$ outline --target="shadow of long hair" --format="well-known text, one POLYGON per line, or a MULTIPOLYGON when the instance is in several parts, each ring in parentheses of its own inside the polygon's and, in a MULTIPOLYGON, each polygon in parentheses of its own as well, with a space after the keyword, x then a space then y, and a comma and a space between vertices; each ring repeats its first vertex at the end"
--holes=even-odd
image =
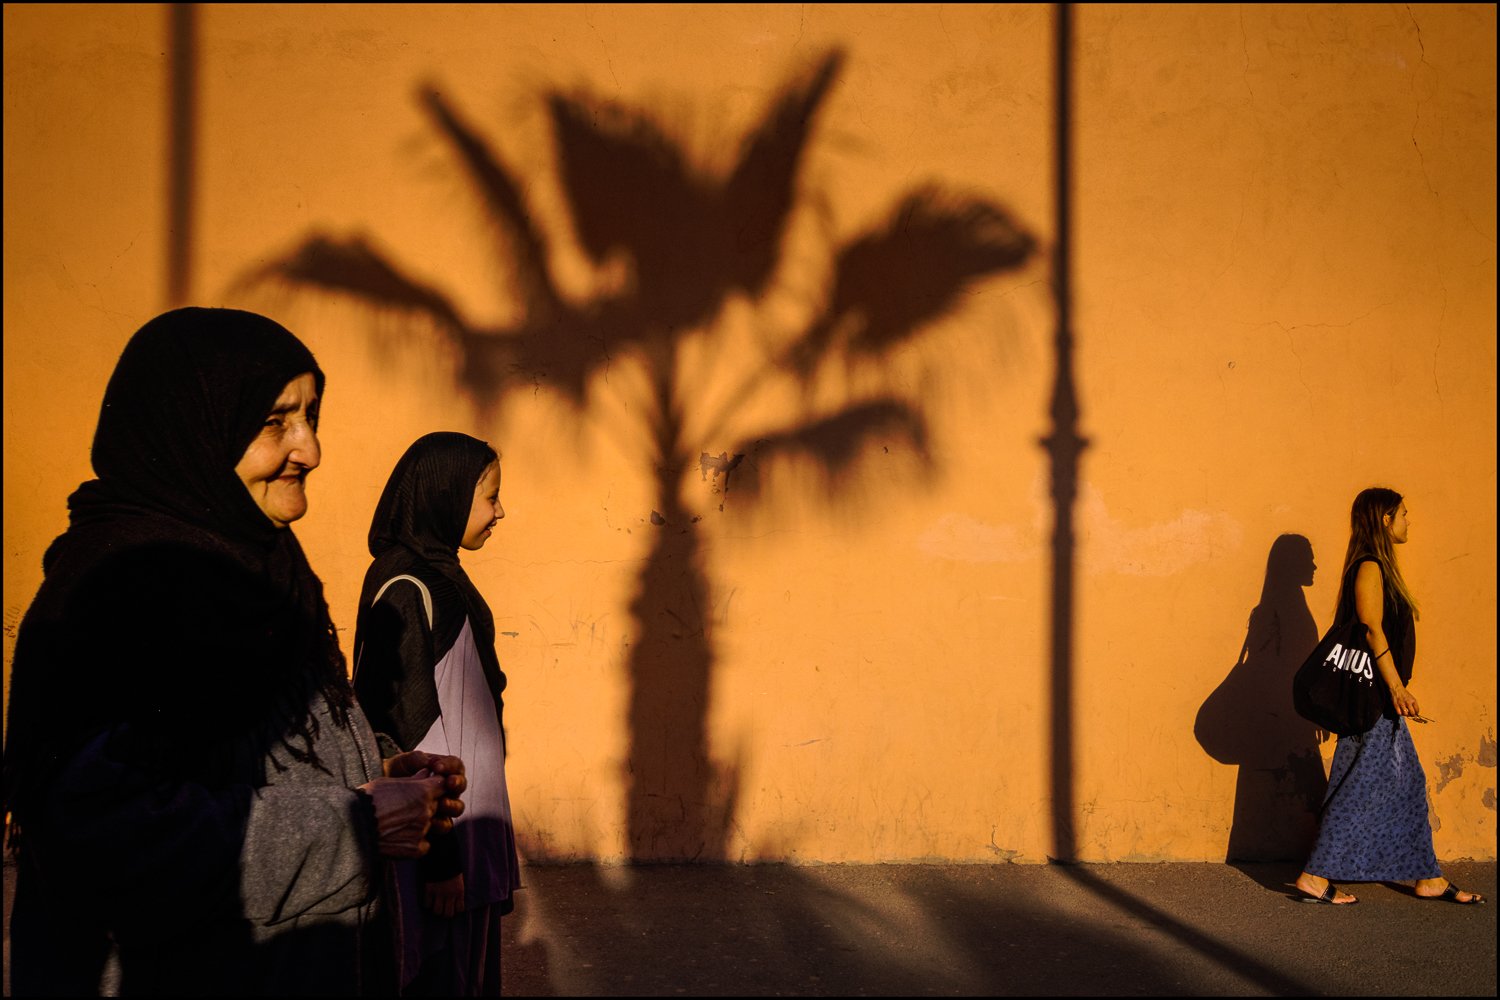
POLYGON ((1316 568, 1311 543, 1301 534, 1282 534, 1270 547, 1260 601, 1250 613, 1246 637, 1235 665, 1199 710, 1194 733, 1205 752, 1221 763, 1238 765, 1235 805, 1226 859, 1256 861, 1302 860, 1310 849, 1316 833, 1318 809, 1326 789, 1316 726, 1296 714, 1291 701, 1292 676, 1317 643, 1320 634, 1302 589, 1312 584, 1316 568))

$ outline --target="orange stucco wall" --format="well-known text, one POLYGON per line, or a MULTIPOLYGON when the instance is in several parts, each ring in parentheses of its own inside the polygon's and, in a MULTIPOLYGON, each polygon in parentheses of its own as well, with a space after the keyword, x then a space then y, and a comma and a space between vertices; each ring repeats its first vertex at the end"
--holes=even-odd
MULTIPOLYGON (((190 298, 267 311, 304 337, 329 375, 323 461, 299 535, 326 584, 335 619, 351 636, 368 520, 386 473, 409 441, 432 429, 469 430, 503 449, 505 522, 467 566, 493 607, 508 677, 509 778, 525 853, 537 858, 1041 861, 1056 851, 1054 794, 1065 786, 1076 856, 1090 860, 1223 859, 1231 841, 1272 854, 1305 833, 1310 761, 1329 755, 1281 704, 1289 650, 1328 625, 1353 494, 1380 483, 1406 493, 1413 531, 1400 557, 1422 609, 1415 691, 1432 724, 1416 727, 1441 858, 1495 857, 1495 8, 1490 5, 1085 5, 1076 12, 1075 338, 1083 452, 1076 509, 1070 771, 1060 785, 1052 710, 1048 407, 1053 381, 1051 8, 1044 6, 390 6, 210 5, 197 11, 190 298), (669 328, 670 357, 621 343, 593 356, 580 403, 566 395, 560 355, 483 397, 427 321, 289 284, 240 281, 318 234, 363 237, 407 274, 447 295, 478 328, 524 328, 515 260, 416 94, 429 84, 488 141, 518 182, 548 249, 539 264, 575 309, 632 292, 645 272, 627 251, 591 258, 559 167, 546 101, 556 91, 608 116, 608 101, 644 110, 703 177, 722 176, 770 105, 837 50, 844 61, 814 117, 771 279, 669 328), (772 358, 830 302, 840 255, 934 185, 946 193, 923 204, 1002 209, 1038 241, 1026 262, 965 285, 941 251, 910 255, 846 321, 893 321, 926 283, 962 285, 946 314, 868 356, 837 350, 809 381, 772 358), (901 420, 862 419, 854 461, 836 469, 790 447, 850 444, 818 421, 879 397, 901 420), (1310 584, 1272 571, 1281 535, 1306 538, 1318 568, 1310 584), (672 454, 652 444, 662 384, 681 408, 672 454), (747 454, 725 485, 699 455, 747 454)), ((7 677, 17 623, 41 580, 41 552, 66 523, 65 497, 89 472, 87 450, 105 381, 127 336, 168 302, 168 10, 160 5, 4 6, 4 592, 7 677)), ((664 300, 687 315, 690 288, 664 300)), ((705 213, 673 225, 723 225, 705 213)))

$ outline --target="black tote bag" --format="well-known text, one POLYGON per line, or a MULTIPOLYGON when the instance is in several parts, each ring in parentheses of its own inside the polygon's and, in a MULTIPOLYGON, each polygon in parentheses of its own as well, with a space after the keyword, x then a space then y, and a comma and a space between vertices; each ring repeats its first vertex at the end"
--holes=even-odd
POLYGON ((1293 680, 1293 704, 1297 713, 1323 729, 1345 737, 1369 732, 1381 716, 1384 708, 1384 697, 1376 677, 1374 658, 1368 644, 1366 628, 1351 607, 1328 631, 1296 673, 1293 680))

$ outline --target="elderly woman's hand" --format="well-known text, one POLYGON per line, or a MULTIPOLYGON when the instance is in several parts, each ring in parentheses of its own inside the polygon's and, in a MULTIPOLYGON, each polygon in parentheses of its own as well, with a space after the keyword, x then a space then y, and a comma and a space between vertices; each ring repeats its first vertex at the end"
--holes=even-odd
POLYGON ((444 779, 440 776, 425 777, 389 777, 379 778, 360 786, 359 790, 371 798, 376 816, 378 849, 383 856, 391 858, 417 858, 426 854, 431 847, 426 839, 443 795, 444 779))
POLYGON ((467 786, 464 762, 458 756, 433 754, 414 749, 383 760, 383 771, 389 777, 426 776, 440 776, 444 778, 444 791, 439 801, 430 832, 439 834, 451 831, 454 819, 462 815, 465 807, 460 798, 467 786))

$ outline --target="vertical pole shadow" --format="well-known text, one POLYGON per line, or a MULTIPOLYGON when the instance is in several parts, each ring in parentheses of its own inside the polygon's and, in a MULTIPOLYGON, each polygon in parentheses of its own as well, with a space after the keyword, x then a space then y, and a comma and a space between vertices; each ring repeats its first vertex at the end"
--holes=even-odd
POLYGON ((196 158, 197 18, 196 3, 173 3, 168 6, 168 53, 169 63, 167 159, 167 251, 165 293, 167 307, 185 305, 190 299, 192 284, 191 260, 196 158))
MULTIPOLYGON (((1055 53, 1055 235, 1053 269, 1054 294, 1057 313, 1054 345, 1057 363, 1051 406, 1052 431, 1041 441, 1051 457, 1054 512, 1051 637, 1051 730, 1052 862, 1076 862, 1078 849, 1075 819, 1072 646, 1074 541, 1073 514, 1080 457, 1089 443, 1078 431, 1080 411, 1073 375, 1073 347, 1071 305, 1072 149, 1072 4, 1059 2, 1056 6, 1055 53)), ((1198 931, 1153 906, 1089 873, 1083 866, 1069 865, 1065 874, 1100 899, 1147 922, 1224 967, 1240 971, 1279 995, 1307 995, 1308 986, 1198 931)))
POLYGON ((1079 406, 1072 373, 1071 288, 1071 80, 1072 4, 1056 4, 1054 65, 1055 81, 1055 238, 1053 256, 1053 281, 1056 316, 1055 347, 1056 371, 1050 410, 1053 429, 1041 442, 1051 456, 1051 492, 1054 504, 1054 529, 1052 543, 1051 688, 1050 715, 1051 741, 1052 860, 1075 861, 1077 845, 1074 824, 1074 758, 1072 714, 1072 626, 1074 537, 1072 523, 1079 459, 1088 442, 1078 434, 1079 406))

